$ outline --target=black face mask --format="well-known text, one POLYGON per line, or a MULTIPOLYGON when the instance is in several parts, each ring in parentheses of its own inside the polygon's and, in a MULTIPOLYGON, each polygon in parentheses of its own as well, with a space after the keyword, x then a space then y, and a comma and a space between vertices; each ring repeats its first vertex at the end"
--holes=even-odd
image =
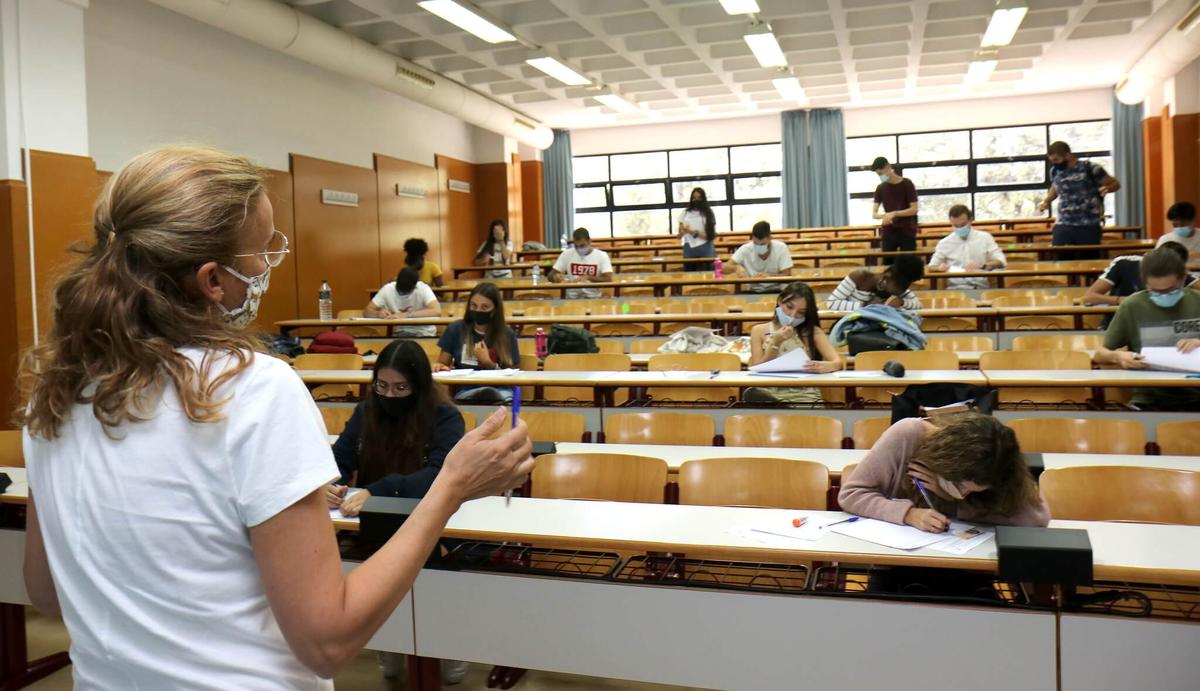
POLYGON ((483 326, 490 324, 494 313, 490 311, 468 310, 467 315, 467 319, 476 325, 483 326))
POLYGON ((399 397, 391 397, 376 395, 376 399, 384 413, 391 418, 398 418, 412 410, 414 402, 414 397, 410 394, 409 396, 399 397))

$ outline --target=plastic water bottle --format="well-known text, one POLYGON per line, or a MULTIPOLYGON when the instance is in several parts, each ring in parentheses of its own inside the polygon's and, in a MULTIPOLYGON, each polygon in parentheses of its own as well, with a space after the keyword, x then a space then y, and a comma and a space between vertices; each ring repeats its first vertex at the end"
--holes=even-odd
POLYGON ((332 290, 327 280, 323 280, 319 292, 319 318, 322 320, 333 320, 333 311, 332 290))
POLYGON ((717 280, 723 280, 724 276, 723 273, 723 264, 722 260, 718 257, 713 261, 714 279, 717 280))
POLYGON ((539 285, 541 276, 541 268, 539 264, 535 264, 531 270, 532 285, 536 286, 539 285))
POLYGON ((545 358, 548 352, 547 337, 543 327, 538 327, 535 332, 535 352, 538 358, 545 358))
POLYGON ((568 233, 564 232, 560 238, 560 246, 562 249, 566 249, 570 246, 570 241, 568 233))

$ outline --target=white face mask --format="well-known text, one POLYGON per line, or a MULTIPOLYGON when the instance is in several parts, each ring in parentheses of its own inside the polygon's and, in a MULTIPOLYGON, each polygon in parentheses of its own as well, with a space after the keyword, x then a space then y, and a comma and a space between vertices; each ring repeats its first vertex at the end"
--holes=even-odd
POLYGON ((229 273, 248 285, 244 300, 241 306, 230 310, 222 304, 218 303, 222 311, 222 316, 225 322, 236 328, 244 328, 256 319, 261 301, 269 286, 271 267, 258 276, 247 277, 228 266, 221 266, 229 273))
POLYGON ((890 177, 887 173, 879 173, 878 176, 881 183, 885 183, 889 181, 890 177))
POLYGON ((770 255, 771 247, 770 242, 768 244, 760 246, 756 246, 756 251, 757 255, 761 258, 766 258, 770 255))

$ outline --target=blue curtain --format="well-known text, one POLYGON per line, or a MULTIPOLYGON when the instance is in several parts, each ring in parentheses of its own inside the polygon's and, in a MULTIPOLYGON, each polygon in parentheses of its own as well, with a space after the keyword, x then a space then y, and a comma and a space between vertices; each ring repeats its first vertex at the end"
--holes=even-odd
POLYGON ((572 231, 574 210, 573 193, 572 155, 569 130, 554 130, 553 144, 543 152, 544 222, 544 244, 551 248, 559 248, 561 244, 561 236, 572 231))
POLYGON ((783 199, 783 226, 789 228, 848 225, 848 200, 846 182, 845 139, 842 114, 840 110, 821 109, 808 111, 786 111, 781 114, 783 164, 782 175, 783 199))
POLYGON ((1116 224, 1120 226, 1141 226, 1145 229, 1143 133, 1143 104, 1127 105, 1120 102, 1114 94, 1112 98, 1113 169, 1110 173, 1120 181, 1121 187, 1116 194, 1116 224))

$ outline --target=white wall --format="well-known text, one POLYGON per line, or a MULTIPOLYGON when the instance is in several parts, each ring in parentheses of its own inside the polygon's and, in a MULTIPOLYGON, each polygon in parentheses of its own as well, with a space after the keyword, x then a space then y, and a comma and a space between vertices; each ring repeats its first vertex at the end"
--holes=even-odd
MULTIPOLYGON (((845 132, 848 137, 891 133, 972 127, 986 127, 1058 121, 1111 118, 1111 100, 1107 88, 1054 94, 963 99, 954 101, 897 106, 844 109, 845 132)), ((571 134, 572 154, 579 155, 674 148, 744 144, 781 141, 780 114, 744 118, 573 130, 571 134)))
POLYGON ((142 0, 100 0, 93 2, 85 17, 88 115, 90 128, 90 152, 101 169, 112 170, 134 155, 161 143, 197 141, 242 153, 271 168, 287 170, 290 152, 372 168, 374 152, 433 166, 435 152, 470 162, 491 162, 490 151, 503 151, 502 136, 364 83, 356 82, 249 42, 142 0))

